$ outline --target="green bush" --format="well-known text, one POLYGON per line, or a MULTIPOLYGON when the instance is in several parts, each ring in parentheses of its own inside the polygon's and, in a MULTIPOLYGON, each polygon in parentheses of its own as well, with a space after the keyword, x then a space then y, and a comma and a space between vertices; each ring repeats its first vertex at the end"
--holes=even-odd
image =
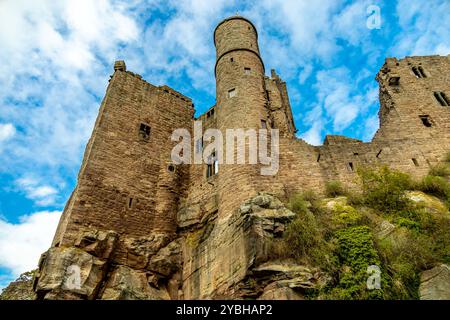
POLYGON ((329 197, 334 197, 344 195, 346 195, 346 192, 344 188, 341 183, 342 182, 336 181, 330 181, 326 183, 326 195, 329 197))
POLYGON ((328 293, 325 296, 332 299, 379 299, 383 298, 383 286, 386 284, 382 277, 381 289, 368 290, 366 283, 368 278, 367 269, 369 265, 378 265, 381 269, 381 263, 374 245, 370 229, 366 226, 354 226, 336 231, 336 236, 338 244, 336 252, 341 266, 336 286, 328 293))
POLYGON ((423 192, 431 194, 439 197, 444 199, 448 199, 450 196, 450 187, 448 182, 445 178, 438 176, 433 176, 429 175, 424 177, 421 183, 420 188, 423 192))
POLYGON ((306 197, 302 194, 296 194, 290 198, 287 207, 292 211, 295 213, 304 213, 308 211, 310 210, 308 209, 311 205, 311 203, 304 198, 306 197))
POLYGON ((435 166, 430 169, 429 174, 431 176, 435 176, 446 177, 450 176, 450 166, 446 163, 441 163, 435 166))
POLYGON ((405 191, 411 188, 413 182, 410 176, 399 171, 389 169, 386 165, 375 169, 367 168, 359 169, 358 174, 361 179, 362 185, 362 200, 365 205, 386 213, 393 212, 405 209, 410 205, 410 201, 405 196, 405 191))
POLYGON ((425 235, 415 232, 411 232, 405 229, 397 230, 393 236, 382 239, 377 242, 377 250, 385 268, 389 270, 388 274, 389 282, 393 285, 387 287, 387 294, 390 299, 418 299, 418 289, 420 282, 420 272, 427 269, 433 265, 439 258, 434 255, 433 242, 425 235))

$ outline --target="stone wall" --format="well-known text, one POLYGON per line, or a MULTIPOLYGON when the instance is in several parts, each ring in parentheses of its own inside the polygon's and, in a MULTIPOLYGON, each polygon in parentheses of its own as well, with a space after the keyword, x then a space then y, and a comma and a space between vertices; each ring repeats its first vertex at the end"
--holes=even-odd
MULTIPOLYGON (((194 109, 191 100, 167 86, 156 87, 143 80, 140 76, 126 70, 124 62, 117 62, 82 162, 77 185, 66 205, 50 251, 42 258, 41 275, 37 277, 36 287, 41 298, 57 298, 122 299, 235 297, 239 294, 232 290, 245 276, 264 246, 261 238, 274 236, 261 231, 264 226, 269 229, 287 218, 279 212, 286 213, 280 204, 275 208, 256 205, 251 211, 241 205, 261 192, 269 192, 279 198, 285 198, 294 193, 309 190, 324 193, 326 181, 337 180, 353 188, 357 187, 357 168, 368 165, 385 164, 418 177, 422 176, 450 150, 450 107, 440 105, 434 96, 434 91, 441 91, 450 96, 450 57, 407 57, 401 60, 389 58, 376 77, 380 85, 380 126, 371 143, 329 134, 321 146, 313 146, 295 136, 296 131, 285 82, 273 70, 270 77, 266 76, 259 50, 257 31, 251 22, 241 17, 232 17, 219 24, 214 33, 217 57, 215 70, 217 103, 197 119, 193 119, 194 109), (176 142, 170 140, 174 129, 185 128, 194 136, 194 120, 201 122, 204 130, 218 127, 226 137, 226 129, 235 128, 259 130, 263 125, 280 130, 279 172, 272 176, 260 176, 261 165, 240 164, 219 166, 218 174, 206 177, 207 164, 174 165, 169 154, 176 142), (68 294, 60 291, 65 272, 71 261, 84 264, 86 279, 96 278, 96 285, 87 285, 82 291, 68 294), (416 78, 412 68, 421 66, 426 77, 416 78), (150 127, 149 137, 140 132, 141 124, 150 127), (114 245, 108 242, 104 235, 113 232, 114 245), (64 274, 48 278, 48 272, 64 274), (422 122, 425 115, 430 123, 422 122)), ((197 141, 191 141, 192 153, 197 152, 197 141)))

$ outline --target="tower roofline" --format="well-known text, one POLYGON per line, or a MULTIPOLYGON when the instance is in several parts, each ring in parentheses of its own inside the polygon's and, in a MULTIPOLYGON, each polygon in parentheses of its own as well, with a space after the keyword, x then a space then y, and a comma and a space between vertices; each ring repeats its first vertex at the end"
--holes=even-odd
POLYGON ((217 29, 224 23, 231 20, 237 20, 235 19, 243 20, 249 23, 253 28, 255 32, 256 36, 256 40, 258 40, 258 33, 256 28, 254 24, 248 19, 242 16, 236 15, 227 18, 223 20, 218 24, 214 30, 213 35, 214 44, 216 47, 216 42, 215 37, 217 29))

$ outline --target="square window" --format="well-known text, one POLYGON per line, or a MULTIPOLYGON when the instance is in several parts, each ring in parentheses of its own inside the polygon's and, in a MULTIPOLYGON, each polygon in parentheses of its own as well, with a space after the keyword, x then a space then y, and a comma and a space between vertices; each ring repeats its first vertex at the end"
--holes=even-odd
POLYGON ((139 135, 142 139, 147 140, 150 138, 151 127, 148 125, 144 123, 141 123, 139 129, 139 135))
POLYGON ((228 93, 229 98, 235 97, 236 95, 236 90, 237 89, 233 88, 229 90, 228 93))
POLYGON ((244 71, 246 75, 250 75, 251 71, 251 69, 247 67, 246 68, 245 66, 244 71))
POLYGON ((261 120, 261 128, 263 129, 267 129, 267 124, 266 120, 261 120))
POLYGON ((425 127, 432 127, 432 123, 430 117, 427 115, 423 115, 418 117, 421 119, 422 123, 425 127))

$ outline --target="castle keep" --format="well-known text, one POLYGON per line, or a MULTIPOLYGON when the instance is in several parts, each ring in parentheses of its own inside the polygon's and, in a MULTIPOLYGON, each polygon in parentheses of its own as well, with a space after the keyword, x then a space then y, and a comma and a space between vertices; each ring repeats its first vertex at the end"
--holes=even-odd
MULTIPOLYGON (((238 15, 221 21, 214 31, 216 95, 216 104, 195 120, 192 100, 168 86, 154 86, 127 69, 124 61, 117 61, 85 152, 76 187, 66 205, 50 250, 42 256, 35 285, 39 299, 191 299, 225 297, 242 297, 242 281, 250 269, 257 265, 267 237, 275 237, 283 230, 283 222, 291 215, 277 199, 304 190, 323 192, 327 181, 336 180, 351 187, 355 182, 357 168, 364 165, 385 164, 418 177, 425 175, 431 166, 439 162, 450 148, 450 56, 407 57, 403 59, 388 58, 376 77, 379 83, 380 109, 379 113, 380 127, 372 141, 367 143, 342 136, 328 135, 322 146, 313 146, 297 137, 286 84, 274 71, 268 77, 259 50, 257 29, 249 20, 238 15), (260 175, 261 164, 176 164, 171 161, 171 151, 177 142, 171 140, 172 131, 186 127, 194 137, 194 121, 201 121, 203 129, 216 128, 225 133, 226 129, 250 129, 271 128, 279 130, 279 169, 276 175, 260 175), (67 282, 75 274, 79 274, 81 281, 67 282)), ((202 150, 203 142, 193 141, 192 152, 202 150)))

